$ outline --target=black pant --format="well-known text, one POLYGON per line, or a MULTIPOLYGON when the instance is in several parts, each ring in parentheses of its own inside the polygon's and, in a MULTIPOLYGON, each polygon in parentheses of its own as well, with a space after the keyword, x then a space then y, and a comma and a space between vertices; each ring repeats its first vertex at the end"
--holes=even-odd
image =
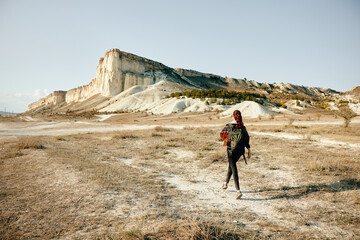
POLYGON ((234 180, 235 186, 237 190, 240 190, 239 184, 238 173, 236 164, 239 159, 244 153, 241 154, 236 152, 232 153, 230 149, 227 149, 228 158, 229 162, 229 165, 226 179, 226 183, 228 184, 232 174, 234 178, 234 180))

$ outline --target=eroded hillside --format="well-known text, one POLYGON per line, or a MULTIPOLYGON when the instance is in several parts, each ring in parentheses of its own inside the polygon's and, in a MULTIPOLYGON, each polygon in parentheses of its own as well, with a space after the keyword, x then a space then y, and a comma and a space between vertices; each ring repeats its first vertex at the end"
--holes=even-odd
POLYGON ((134 110, 140 110, 144 111, 153 105, 159 104, 161 100, 171 93, 195 89, 219 89, 239 91, 244 91, 266 95, 268 99, 276 102, 292 99, 309 99, 316 100, 333 99, 337 97, 340 93, 330 89, 311 87, 307 87, 290 84, 277 84, 261 83, 251 80, 244 79, 226 78, 213 74, 177 68, 171 68, 161 63, 115 49, 111 49, 99 61, 96 71, 96 77, 88 85, 82 86, 66 91, 56 91, 32 104, 29 105, 29 112, 62 112, 71 111, 76 112, 97 110, 95 111, 109 111, 106 109, 111 109, 111 111, 134 110))

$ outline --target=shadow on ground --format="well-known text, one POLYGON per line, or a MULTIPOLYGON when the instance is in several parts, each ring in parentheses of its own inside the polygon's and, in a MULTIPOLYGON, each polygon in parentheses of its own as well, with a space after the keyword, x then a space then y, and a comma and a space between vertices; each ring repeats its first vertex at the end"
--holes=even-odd
POLYGON ((310 185, 297 187, 285 187, 274 189, 265 189, 254 191, 243 191, 243 193, 269 192, 281 192, 281 194, 275 196, 264 198, 242 198, 242 200, 259 201, 273 200, 285 198, 292 199, 297 199, 315 192, 340 192, 352 190, 360 190, 360 181, 352 179, 342 180, 334 183, 310 185))

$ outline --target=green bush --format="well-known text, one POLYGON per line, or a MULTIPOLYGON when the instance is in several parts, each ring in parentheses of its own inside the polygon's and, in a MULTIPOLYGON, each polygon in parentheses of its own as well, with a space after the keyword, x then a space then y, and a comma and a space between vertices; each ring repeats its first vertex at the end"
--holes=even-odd
POLYGON ((185 96, 189 98, 194 98, 192 99, 198 98, 202 99, 209 98, 211 103, 215 103, 217 98, 220 98, 224 100, 227 105, 230 102, 225 100, 230 100, 231 102, 232 103, 237 103, 245 100, 252 101, 264 101, 258 99, 266 99, 266 96, 264 94, 250 93, 246 91, 242 92, 233 91, 221 90, 209 89, 195 90, 195 89, 190 91, 180 92, 171 93, 168 97, 174 97, 179 98, 183 96, 185 96))

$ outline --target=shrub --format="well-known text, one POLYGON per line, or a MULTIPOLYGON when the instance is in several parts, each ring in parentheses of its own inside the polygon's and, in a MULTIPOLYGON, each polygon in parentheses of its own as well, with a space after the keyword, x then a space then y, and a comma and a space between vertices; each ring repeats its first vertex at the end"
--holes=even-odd
POLYGON ((344 122, 344 126, 346 129, 349 125, 352 119, 353 118, 357 116, 357 114, 352 111, 348 106, 343 106, 339 108, 339 110, 335 113, 339 116, 343 118, 344 122))
POLYGON ((125 139, 132 138, 136 138, 138 137, 131 132, 125 131, 124 132, 120 132, 120 133, 113 136, 113 139, 125 139))
POLYGON ((17 145, 17 149, 19 150, 32 148, 35 149, 43 149, 45 148, 38 137, 23 137, 21 138, 20 138, 18 143, 17 145))
POLYGON ((155 132, 153 132, 152 134, 151 132, 151 137, 162 137, 162 135, 155 132))
MULTIPOLYGON (((202 99, 206 98, 215 99, 220 98, 226 100, 230 100, 235 103, 240 102, 244 100, 247 100, 256 101, 257 98, 262 99, 266 99, 266 96, 263 94, 244 92, 231 91, 223 90, 208 89, 196 90, 195 89, 190 91, 180 92, 171 93, 168 97, 174 97, 178 98, 184 96, 191 98, 198 98, 202 99)), ((217 101, 215 100, 214 104, 217 101)), ((258 100, 261 101, 263 100, 258 100)))

